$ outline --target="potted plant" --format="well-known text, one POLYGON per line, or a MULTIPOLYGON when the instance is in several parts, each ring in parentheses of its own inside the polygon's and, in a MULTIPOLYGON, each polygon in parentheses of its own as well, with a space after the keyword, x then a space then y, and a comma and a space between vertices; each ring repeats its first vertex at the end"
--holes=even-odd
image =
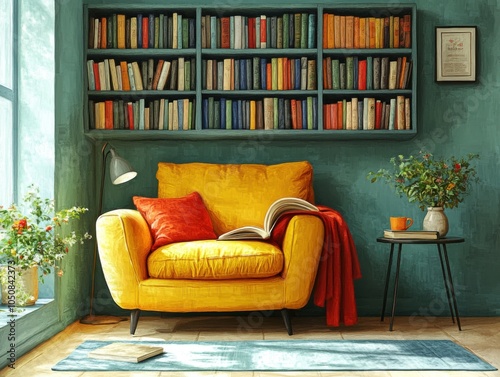
POLYGON ((476 169, 472 164, 473 160, 479 158, 479 154, 469 154, 460 158, 451 157, 447 159, 443 158, 435 158, 431 153, 421 153, 417 156, 404 157, 402 154, 389 160, 393 166, 391 170, 381 169, 376 172, 369 172, 368 177, 372 183, 378 180, 382 180, 391 185, 400 196, 406 195, 410 203, 418 203, 420 209, 428 211, 424 219, 423 230, 438 230, 440 237, 444 237, 448 230, 448 221, 443 209, 457 207, 468 193, 471 184, 478 181, 476 169))
POLYGON ((80 235, 73 231, 69 232, 65 231, 64 227, 73 220, 79 219, 82 214, 88 211, 88 208, 76 207, 54 211, 54 200, 40 198, 38 188, 32 185, 24 197, 20 205, 13 204, 7 208, 0 206, 0 266, 0 280, 2 287, 2 303, 7 303, 14 306, 34 305, 38 295, 38 274, 43 282, 44 276, 55 270, 58 276, 63 276, 63 271, 58 263, 67 255, 72 245, 81 243, 92 237, 87 233, 80 235), (35 285, 31 289, 26 286, 31 284, 35 285))

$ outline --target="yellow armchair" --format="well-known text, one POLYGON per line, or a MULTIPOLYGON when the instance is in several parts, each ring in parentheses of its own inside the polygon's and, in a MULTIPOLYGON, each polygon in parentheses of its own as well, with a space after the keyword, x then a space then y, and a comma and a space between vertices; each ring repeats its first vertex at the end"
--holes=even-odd
MULTIPOLYGON (((291 336, 292 330, 288 309, 299 309, 306 305, 312 292, 324 238, 324 225, 320 218, 306 214, 294 216, 289 223, 281 246, 265 241, 244 240, 230 241, 204 240, 172 243, 151 251, 153 240, 148 223, 137 210, 119 209, 102 214, 97 221, 96 227, 98 248, 104 275, 113 299, 120 308, 131 310, 131 334, 135 332, 141 310, 167 312, 216 312, 281 310, 287 331, 291 336)), ((195 191, 201 195, 217 235, 243 225, 262 225, 264 216, 269 204, 281 197, 292 196, 313 201, 312 168, 308 162, 294 162, 275 165, 239 164, 205 164, 201 163, 181 164, 160 163, 158 169, 159 197, 170 198, 180 197, 195 191)))

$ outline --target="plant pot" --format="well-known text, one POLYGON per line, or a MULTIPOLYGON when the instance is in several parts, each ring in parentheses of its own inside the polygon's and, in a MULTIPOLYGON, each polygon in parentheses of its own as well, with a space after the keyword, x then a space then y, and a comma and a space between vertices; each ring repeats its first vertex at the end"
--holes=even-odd
POLYGON ((22 270, 17 268, 13 268, 9 266, 1 266, 0 268, 2 300, 3 305, 15 306, 19 307, 24 306, 30 306, 35 304, 38 298, 38 270, 37 265, 27 270, 22 270))
POLYGON ((426 216, 424 217, 423 224, 423 231, 439 231, 439 238, 445 237, 448 232, 449 228, 448 220, 443 207, 428 207, 426 216))

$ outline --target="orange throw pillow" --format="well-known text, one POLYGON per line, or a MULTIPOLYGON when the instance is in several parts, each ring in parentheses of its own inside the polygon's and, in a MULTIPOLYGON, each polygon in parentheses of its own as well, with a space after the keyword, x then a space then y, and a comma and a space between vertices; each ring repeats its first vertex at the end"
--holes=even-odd
POLYGON ((138 210, 145 219, 149 225, 154 242, 152 250, 168 244, 178 242, 211 239, 217 238, 208 212, 199 193, 194 192, 184 197, 178 198, 150 198, 134 196, 133 201, 138 210))

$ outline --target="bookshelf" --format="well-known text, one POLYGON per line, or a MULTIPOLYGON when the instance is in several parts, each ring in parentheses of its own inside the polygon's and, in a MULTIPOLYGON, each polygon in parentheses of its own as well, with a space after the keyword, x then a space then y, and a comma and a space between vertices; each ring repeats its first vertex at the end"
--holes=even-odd
POLYGON ((235 139, 261 138, 283 140, 338 140, 375 139, 408 140, 417 134, 417 78, 416 7, 413 3, 393 6, 353 4, 348 6, 305 4, 295 3, 285 9, 279 5, 224 7, 203 6, 89 5, 84 6, 84 48, 85 108, 84 134, 94 140, 235 139), (397 26, 404 28, 405 17, 411 26, 396 40, 397 26), (266 39, 261 25, 266 25, 266 39))

